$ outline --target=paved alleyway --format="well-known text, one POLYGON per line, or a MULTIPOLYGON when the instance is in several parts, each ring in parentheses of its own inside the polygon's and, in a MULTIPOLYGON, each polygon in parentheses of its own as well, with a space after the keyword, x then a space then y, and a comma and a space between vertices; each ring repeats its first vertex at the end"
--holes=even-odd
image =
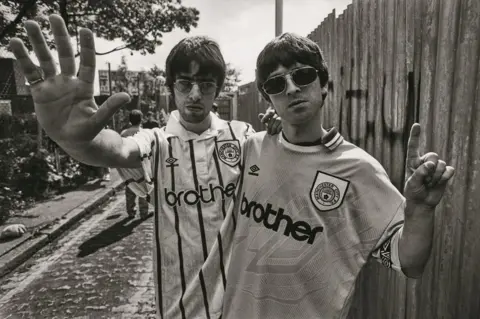
POLYGON ((137 217, 131 220, 126 219, 124 193, 120 192, 106 206, 90 217, 82 221, 76 229, 72 230, 40 251, 30 260, 0 281, 0 319, 32 318, 71 318, 154 318, 155 311, 152 268, 152 256, 153 216, 143 221, 137 217))

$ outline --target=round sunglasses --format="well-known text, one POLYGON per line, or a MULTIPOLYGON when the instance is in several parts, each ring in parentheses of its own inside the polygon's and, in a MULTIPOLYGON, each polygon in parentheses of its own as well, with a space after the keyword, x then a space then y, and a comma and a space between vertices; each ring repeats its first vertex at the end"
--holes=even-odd
POLYGON ((284 92, 286 88, 287 84, 286 76, 289 76, 296 86, 301 87, 307 86, 315 81, 318 76, 318 72, 315 68, 311 67, 302 67, 280 75, 274 76, 266 80, 262 87, 265 92, 270 95, 276 95, 284 92))
POLYGON ((192 89, 195 82, 198 86, 202 94, 210 94, 215 92, 217 88, 217 87, 216 83, 212 82, 200 82, 192 81, 184 79, 177 79, 174 83, 175 88, 179 91, 183 93, 189 93, 192 89))

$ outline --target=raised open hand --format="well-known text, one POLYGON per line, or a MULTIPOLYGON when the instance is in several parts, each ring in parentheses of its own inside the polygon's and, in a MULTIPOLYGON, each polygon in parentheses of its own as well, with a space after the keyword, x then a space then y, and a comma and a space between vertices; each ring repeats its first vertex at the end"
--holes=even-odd
POLYGON ((91 141, 103 128, 116 111, 130 99, 127 93, 119 93, 110 97, 105 103, 98 107, 94 101, 95 55, 94 37, 91 31, 87 29, 80 29, 80 38, 81 50, 78 77, 75 76, 76 72, 75 59, 69 36, 64 21, 59 15, 54 14, 49 17, 58 55, 61 71, 58 75, 55 63, 38 24, 33 21, 28 21, 24 24, 43 73, 44 78, 29 57, 26 47, 20 39, 14 37, 10 42, 12 51, 19 62, 22 72, 31 85, 31 92, 38 121, 47 134, 63 148, 72 148, 91 141))
POLYGON ((436 153, 430 152, 420 156, 419 148, 421 128, 420 124, 416 123, 411 128, 410 136, 408 141, 406 161, 406 182, 404 190, 404 195, 406 199, 424 205, 431 207, 435 207, 440 201, 445 191, 447 183, 454 175, 454 168, 447 165, 445 161, 441 160, 436 153))

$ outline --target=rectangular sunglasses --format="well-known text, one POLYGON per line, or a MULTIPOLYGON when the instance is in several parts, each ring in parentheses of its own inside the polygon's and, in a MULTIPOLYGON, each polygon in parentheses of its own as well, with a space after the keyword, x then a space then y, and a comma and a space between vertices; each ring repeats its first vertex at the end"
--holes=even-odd
POLYGON ((289 75, 296 86, 301 87, 307 86, 315 81, 318 75, 318 71, 312 67, 303 67, 291 71, 287 73, 272 77, 266 80, 262 87, 265 92, 270 95, 276 95, 284 92, 286 88, 287 84, 286 76, 289 75))

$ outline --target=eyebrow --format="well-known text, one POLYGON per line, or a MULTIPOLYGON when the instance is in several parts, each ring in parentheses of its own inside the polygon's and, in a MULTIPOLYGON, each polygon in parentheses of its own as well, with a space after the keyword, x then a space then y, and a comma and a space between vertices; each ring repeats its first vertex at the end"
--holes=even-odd
POLYGON ((267 78, 268 79, 277 76, 286 74, 294 71, 300 69, 310 67, 308 66, 297 66, 290 70, 282 72, 276 71, 272 72, 267 78))
POLYGON ((203 81, 207 81, 216 82, 216 81, 213 77, 205 76, 201 76, 195 77, 197 76, 192 77, 191 75, 181 74, 180 74, 176 76, 178 77, 176 78, 180 79, 191 80, 203 81))

